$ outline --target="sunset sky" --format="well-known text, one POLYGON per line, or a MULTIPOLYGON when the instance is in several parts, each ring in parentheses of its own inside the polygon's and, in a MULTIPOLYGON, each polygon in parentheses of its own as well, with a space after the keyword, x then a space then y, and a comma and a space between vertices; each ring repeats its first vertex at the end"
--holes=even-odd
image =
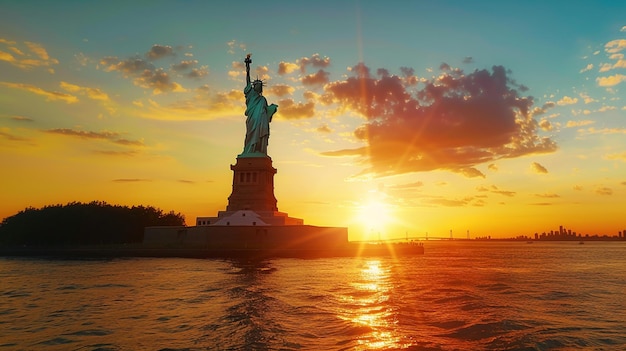
POLYGON ((279 210, 313 225, 348 226, 351 240, 413 236, 467 236, 509 237, 553 230, 561 225, 583 234, 616 234, 626 226, 626 1, 314 1, 4 1, 0 3, 0 220, 27 207, 97 200, 119 205, 148 205, 183 213, 191 226, 197 216, 212 216, 226 207, 232 180, 231 166, 242 151, 245 131, 244 56, 252 52, 252 75, 266 80, 265 97, 280 107, 272 122, 268 152, 276 169, 275 190, 279 210))

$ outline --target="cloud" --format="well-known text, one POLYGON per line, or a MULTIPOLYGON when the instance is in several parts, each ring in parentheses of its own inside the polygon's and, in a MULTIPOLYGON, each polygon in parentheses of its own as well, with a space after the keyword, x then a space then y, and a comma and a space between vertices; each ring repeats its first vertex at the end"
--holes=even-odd
POLYGON ((170 92, 182 92, 187 91, 179 84, 172 81, 168 73, 161 68, 157 68, 151 63, 141 58, 137 57, 121 60, 116 57, 109 56, 100 60, 100 64, 106 72, 116 71, 120 72, 126 78, 131 78, 134 84, 143 88, 152 89, 154 94, 170 92))
POLYGON ((278 74, 281 75, 289 74, 293 72, 299 68, 298 64, 281 61, 279 64, 278 69, 278 74))
POLYGON ((45 90, 36 86, 28 84, 17 83, 5 82, 0 82, 3 85, 11 88, 18 89, 30 92, 35 94, 44 96, 47 101, 62 101, 68 104, 75 103, 79 101, 76 96, 64 93, 52 91, 45 90))
POLYGON ((580 73, 582 73, 592 70, 594 67, 594 65, 590 63, 591 64, 586 64, 588 65, 584 68, 580 70, 580 73))
POLYGON ((116 179, 112 180, 113 182, 126 183, 146 182, 150 182, 153 180, 148 179, 132 178, 119 178, 121 179, 116 179))
POLYGON ((145 144, 141 141, 135 140, 129 140, 120 138, 120 133, 115 132, 101 131, 103 132, 86 131, 70 129, 58 128, 60 129, 53 129, 45 130, 46 133, 68 136, 81 138, 86 139, 95 139, 106 140, 116 144, 128 146, 142 146, 145 144))
POLYGON ((95 150, 91 152, 98 155, 112 156, 115 157, 133 157, 137 155, 139 153, 135 150, 118 151, 108 150, 95 150))
POLYGON ((297 103, 292 99, 284 99, 279 101, 278 106, 278 110, 277 114, 282 118, 289 119, 297 119, 310 118, 314 116, 314 108, 315 104, 311 101, 304 103, 297 103))
POLYGON ((600 134, 604 135, 617 134, 626 134, 626 128, 608 128, 598 129, 591 127, 593 128, 581 129, 577 131, 582 135, 587 135, 600 134))
POLYGON ((83 87, 62 81, 60 84, 61 88, 69 92, 76 93, 86 96, 91 99, 105 102, 110 100, 108 95, 97 88, 83 87))
POLYGON ((404 184, 396 185, 389 186, 389 188, 394 189, 403 189, 420 188, 424 186, 423 182, 419 181, 416 182, 404 184))
POLYGON ((554 128, 553 127, 549 120, 545 119, 541 119, 539 123, 539 126, 542 130, 546 131, 550 131, 554 128))
POLYGON ((289 95, 292 95, 295 90, 296 89, 291 86, 283 84, 277 84, 271 86, 267 88, 267 92, 274 95, 281 97, 289 95))
POLYGON ((516 192, 513 191, 501 190, 496 186, 494 185, 492 185, 489 191, 497 194, 509 197, 512 197, 516 195, 516 192))
POLYGON ((0 128, 0 137, 9 141, 15 141, 20 142, 25 141, 29 141, 28 139, 12 134, 10 129, 8 128, 0 128))
POLYGON ((388 74, 387 70, 378 70, 378 76, 371 75, 369 67, 362 63, 350 69, 351 75, 347 79, 326 84, 320 102, 329 106, 337 106, 339 111, 348 110, 363 117, 366 121, 354 131, 355 138, 368 146, 351 150, 328 151, 321 154, 328 156, 360 155, 360 162, 368 167, 360 175, 374 174, 379 176, 442 169, 460 172, 475 165, 503 158, 511 158, 538 153, 552 152, 556 150, 556 143, 549 138, 537 136, 538 123, 531 117, 533 98, 520 96, 518 90, 520 86, 511 79, 503 66, 495 66, 490 70, 477 70, 467 74, 459 69, 447 70, 437 77, 422 82, 424 87, 416 91, 408 86, 402 77, 388 74))
POLYGON ((29 70, 36 67, 48 67, 49 73, 54 73, 53 65, 59 64, 58 60, 49 56, 48 52, 41 44, 27 41, 20 44, 14 41, 9 41, 4 39, 0 39, 0 44, 4 44, 10 52, 0 50, 0 61, 4 61, 23 70, 29 70))
POLYGON ((608 154, 604 156, 605 159, 610 160, 620 160, 626 162, 626 152, 621 153, 609 154, 608 154))
POLYGON ((604 87, 611 87, 619 84, 622 82, 626 81, 626 75, 620 74, 616 74, 616 75, 605 77, 600 77, 596 78, 596 81, 599 86, 604 87))
POLYGON ((329 73, 321 69, 317 71, 319 72, 302 77, 301 82, 304 86, 310 86, 312 85, 321 86, 329 82, 329 73))
POLYGON ((165 57, 169 56, 173 56, 175 55, 174 51, 171 46, 158 45, 156 44, 152 46, 152 48, 146 53, 146 57, 151 60, 156 60, 165 57))
POLYGON ((326 124, 321 124, 316 130, 317 132, 324 133, 332 133, 333 130, 326 124))
POLYGON ((467 197, 459 199, 449 199, 441 197, 433 197, 429 198, 422 199, 424 203, 432 205, 436 205, 448 207, 460 207, 469 205, 473 199, 472 197, 467 197))
POLYGON ((484 178, 486 177, 484 173, 483 173, 477 169, 472 167, 465 167, 467 168, 463 168, 454 170, 454 171, 463 175, 468 178, 474 178, 479 177, 484 178))
POLYGON ((611 188, 605 187, 598 187, 595 192, 599 195, 608 196, 613 194, 613 190, 611 188))
POLYGON ((593 103, 598 101, 594 99, 587 94, 585 93, 581 93, 578 95, 582 98, 583 98, 585 104, 593 103))
POLYGON ((566 123, 566 128, 579 127, 592 124, 596 122, 591 120, 587 120, 573 121, 571 120, 566 123))
POLYGON ((462 62, 465 64, 469 64, 474 62, 473 58, 471 57, 465 57, 462 62))
POLYGON ((329 66, 331 62, 329 57, 325 57, 323 58, 317 53, 308 58, 309 57, 303 57, 296 61, 300 64, 300 69, 302 73, 306 72, 306 67, 311 66, 317 68, 325 68, 329 66))
POLYGON ((626 39, 619 39, 615 40, 612 40, 605 44, 605 52, 612 54, 613 53, 617 53, 625 49, 626 49, 626 39))
POLYGON ((539 174, 547 174, 548 172, 548 171, 545 167, 540 164, 536 162, 532 162, 530 168, 531 166, 531 170, 539 174))
POLYGON ((203 66, 197 69, 198 60, 184 60, 170 66, 170 68, 175 72, 184 74, 184 76, 191 78, 201 78, 208 75, 209 71, 208 70, 208 66, 203 66))
POLYGON ((545 193, 543 194, 533 194, 537 197, 544 198, 560 198, 560 195, 553 193, 545 193))
POLYGON ((575 104, 578 102, 578 98, 572 98, 568 96, 564 96, 561 100, 557 101, 557 105, 562 106, 575 104))
POLYGON ((497 172, 499 169, 497 165, 493 164, 489 164, 487 168, 492 171, 497 172))
POLYGON ((235 49, 239 48, 240 50, 245 51, 246 49, 246 45, 243 43, 236 43, 238 42, 234 39, 228 42, 227 43, 227 44, 229 48, 227 52, 231 54, 235 54, 235 49))
POLYGON ((11 117, 12 120, 22 122, 32 122, 35 120, 31 118, 23 116, 16 115, 11 117))

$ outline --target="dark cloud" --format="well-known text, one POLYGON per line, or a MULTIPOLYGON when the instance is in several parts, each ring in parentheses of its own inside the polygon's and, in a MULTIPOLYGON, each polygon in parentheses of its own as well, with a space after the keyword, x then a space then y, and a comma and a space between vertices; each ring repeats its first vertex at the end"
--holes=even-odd
MULTIPOLYGON (((388 74, 387 70, 379 70, 377 76, 372 75, 369 68, 362 63, 351 69, 352 75, 345 80, 332 82, 325 85, 320 101, 327 105, 335 105, 342 109, 349 109, 364 117, 366 121, 354 131, 355 137, 368 145, 362 148, 324 152, 328 156, 341 156, 352 155, 361 156, 362 163, 367 167, 362 173, 380 176, 443 169, 473 176, 482 176, 480 172, 471 170, 473 166, 503 158, 513 158, 531 154, 554 152, 557 144, 551 139, 537 135, 538 124, 530 113, 533 103, 532 97, 525 97, 518 94, 519 85, 509 78, 510 73, 503 66, 495 66, 490 70, 475 70, 469 74, 442 64, 443 72, 438 77, 420 81, 417 90, 411 89, 404 78, 388 74)), ((404 68, 403 74, 411 74, 411 70, 404 68)))
POLYGON ((469 178, 474 178, 479 177, 484 178, 486 177, 484 173, 483 173, 477 169, 472 167, 465 167, 467 168, 462 168, 455 170, 456 172, 461 174, 469 178))
POLYGON ((105 57, 100 60, 100 64, 103 65, 106 71, 118 71, 122 73, 126 76, 132 76, 140 74, 147 70, 152 71, 156 68, 153 64, 139 57, 129 58, 125 60, 121 60, 116 57, 108 56, 110 57, 105 57))
POLYGON ((197 60, 185 60, 176 64, 172 64, 171 66, 172 70, 179 72, 182 71, 189 70, 197 66, 198 62, 197 60))
POLYGON ((83 138, 86 139, 97 139, 106 140, 116 144, 128 146, 142 146, 145 144, 141 141, 133 140, 129 140, 120 138, 120 133, 104 131, 102 132, 86 131, 70 129, 52 129, 44 131, 47 133, 83 138))
POLYGON ((205 66, 199 68, 197 67, 198 61, 196 60, 184 60, 176 64, 172 64, 170 67, 172 71, 180 73, 184 73, 184 76, 191 78, 200 78, 205 76, 209 74, 207 67, 205 66))
POLYGON ((278 114, 281 118, 290 119, 297 119, 310 118, 314 116, 314 102, 300 103, 294 102, 294 99, 283 99, 278 102, 278 114))
POLYGON ((272 85, 266 89, 268 92, 274 95, 281 97, 285 96, 290 95, 294 92, 294 88, 288 85, 280 84, 275 84, 277 85, 272 85))
POLYGON ((173 91, 181 91, 185 90, 179 84, 172 81, 168 73, 161 68, 157 68, 151 63, 139 57, 129 58, 125 60, 120 60, 116 57, 106 57, 100 60, 100 63, 106 72, 116 71, 120 72, 124 77, 133 79, 135 85, 148 89, 152 89, 155 94, 163 93, 173 91))
POLYGON ((302 84, 305 86, 310 86, 312 85, 321 86, 329 82, 329 73, 321 69, 316 72, 316 73, 305 76, 301 79, 302 84))
POLYGON ((542 194, 535 194, 536 197, 545 198, 559 198, 560 196, 560 195, 553 193, 546 193, 542 194))
POLYGON ((545 167, 540 164, 536 162, 532 162, 534 163, 531 163, 531 169, 536 173, 543 174, 547 174, 548 172, 548 171, 545 167))
POLYGON ((14 135, 8 132, 4 131, 0 129, 0 138, 2 138, 11 141, 19 141, 17 142, 29 141, 28 139, 14 135))
POLYGON ((159 45, 156 44, 152 46, 152 48, 146 53, 146 57, 151 60, 154 60, 169 56, 174 56, 175 54, 173 49, 169 46, 159 45))
POLYGON ((298 60, 298 61, 300 65, 300 69, 302 73, 306 72, 306 70, 307 66, 311 66, 317 68, 324 68, 329 66, 331 62, 329 57, 326 57, 322 58, 318 53, 314 54, 309 58, 308 57, 304 57, 298 60))
POLYGON ((15 121, 24 122, 32 122, 35 120, 33 119, 28 117, 22 116, 12 116, 11 119, 15 121))
POLYGON ((596 194, 601 195, 611 195, 613 194, 613 190, 611 188, 605 187, 601 187, 596 189, 596 194))
POLYGON ((469 57, 465 57, 462 62, 465 64, 469 64, 474 62, 473 57, 471 57, 467 56, 469 57))
POLYGON ((207 69, 204 67, 200 68, 193 68, 186 76, 190 78, 201 78, 207 76, 209 73, 208 69, 207 69))

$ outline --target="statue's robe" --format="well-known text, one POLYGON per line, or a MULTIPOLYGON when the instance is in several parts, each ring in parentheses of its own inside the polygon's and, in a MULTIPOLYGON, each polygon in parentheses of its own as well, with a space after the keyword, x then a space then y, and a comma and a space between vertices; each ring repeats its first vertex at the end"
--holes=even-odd
POLYGON ((253 85, 249 84, 245 87, 244 92, 246 99, 246 108, 245 115, 247 116, 246 123, 246 133, 243 154, 262 153, 267 155, 267 148, 269 136, 269 125, 273 116, 277 109, 276 105, 268 106, 266 98, 253 89, 253 85))

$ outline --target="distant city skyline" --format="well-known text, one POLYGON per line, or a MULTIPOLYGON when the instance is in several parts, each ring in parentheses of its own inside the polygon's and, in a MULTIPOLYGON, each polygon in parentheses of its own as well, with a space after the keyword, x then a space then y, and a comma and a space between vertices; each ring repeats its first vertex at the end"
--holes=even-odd
POLYGON ((565 223, 581 232, 614 235, 626 227, 626 106, 624 91, 626 80, 626 4, 612 1, 560 3, 536 1, 516 2, 320 1, 308 4, 279 1, 270 2, 136 1, 132 2, 10 1, 0 3, 0 184, 0 219, 29 207, 95 200, 124 205, 148 205, 183 213, 191 226, 197 216, 212 216, 226 207, 232 179, 231 165, 242 151, 245 133, 244 97, 246 53, 252 53, 252 75, 265 81, 264 95, 279 108, 272 121, 268 152, 277 170, 274 187, 279 209, 314 225, 347 226, 351 240, 420 236, 447 237, 450 231, 478 236, 508 237, 543 231, 557 223, 565 223))

